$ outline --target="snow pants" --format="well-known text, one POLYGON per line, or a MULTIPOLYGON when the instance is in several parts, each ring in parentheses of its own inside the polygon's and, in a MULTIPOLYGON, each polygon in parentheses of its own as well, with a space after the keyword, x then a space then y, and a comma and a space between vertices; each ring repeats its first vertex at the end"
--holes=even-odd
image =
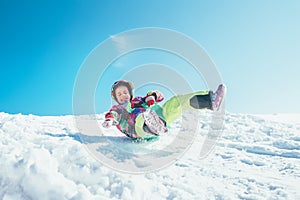
POLYGON ((178 95, 173 97, 164 104, 163 103, 162 110, 162 115, 165 121, 169 124, 173 122, 181 116, 184 110, 208 109, 212 109, 212 96, 213 92, 211 91, 198 91, 198 92, 182 95, 178 95))

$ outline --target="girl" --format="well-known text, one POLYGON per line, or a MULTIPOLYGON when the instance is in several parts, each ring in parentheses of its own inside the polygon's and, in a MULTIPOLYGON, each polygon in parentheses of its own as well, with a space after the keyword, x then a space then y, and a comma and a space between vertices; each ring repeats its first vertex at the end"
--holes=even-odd
POLYGON ((162 93, 156 90, 148 92, 144 98, 140 96, 133 98, 133 86, 129 81, 121 80, 114 83, 111 89, 111 96, 118 104, 113 106, 105 116, 105 120, 102 125, 106 128, 108 128, 114 125, 122 132, 129 137, 134 138, 145 138, 153 136, 153 134, 158 135, 163 132, 167 132, 167 127, 166 125, 171 123, 177 119, 181 115, 183 110, 205 109, 218 110, 223 100, 223 97, 226 89, 224 85, 220 84, 215 94, 211 91, 201 91, 189 94, 175 96, 166 102, 162 107, 157 104, 165 99, 162 93))

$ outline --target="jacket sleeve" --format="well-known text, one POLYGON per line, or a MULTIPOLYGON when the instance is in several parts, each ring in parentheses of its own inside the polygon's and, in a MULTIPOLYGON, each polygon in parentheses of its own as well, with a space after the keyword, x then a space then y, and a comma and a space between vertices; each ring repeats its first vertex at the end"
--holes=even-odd
POLYGON ((117 105, 113 106, 105 115, 105 120, 112 120, 115 122, 112 124, 116 125, 119 124, 120 120, 120 115, 118 111, 119 109, 117 105))
POLYGON ((139 96, 137 97, 135 97, 131 102, 131 108, 139 108, 143 107, 143 105, 145 102, 144 98, 139 96))

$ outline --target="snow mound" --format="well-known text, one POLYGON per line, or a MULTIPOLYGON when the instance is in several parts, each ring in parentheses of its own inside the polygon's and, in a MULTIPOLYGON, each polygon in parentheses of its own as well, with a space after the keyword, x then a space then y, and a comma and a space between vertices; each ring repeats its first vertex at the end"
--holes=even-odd
MULTIPOLYGON (((61 116, 55 117, 0 113, 0 163, 0 199, 111 199, 300 199, 300 193, 297 186, 300 180, 300 115, 250 115, 226 113, 223 132, 217 139, 215 148, 207 157, 200 159, 198 151, 208 133, 210 112, 200 112, 199 130, 190 147, 181 157, 173 161, 169 166, 158 171, 136 175, 117 172, 98 161, 86 150, 87 142, 95 144, 105 141, 100 137, 111 137, 114 144, 120 145, 128 151, 138 153, 159 148, 164 144, 180 130, 180 135, 189 134, 191 130, 182 128, 178 122, 171 125, 169 135, 163 136, 158 140, 142 143, 134 143, 114 129, 106 130, 107 136, 87 137, 84 132, 79 132, 75 125, 73 116, 61 116)), ((117 162, 127 162, 134 159, 124 152, 114 157, 117 162)), ((102 151, 107 151, 107 156, 120 151, 113 150, 110 145, 102 147, 102 151)), ((104 115, 96 115, 97 121, 101 122, 104 115)), ((143 168, 145 163, 135 163, 138 167, 143 168)))

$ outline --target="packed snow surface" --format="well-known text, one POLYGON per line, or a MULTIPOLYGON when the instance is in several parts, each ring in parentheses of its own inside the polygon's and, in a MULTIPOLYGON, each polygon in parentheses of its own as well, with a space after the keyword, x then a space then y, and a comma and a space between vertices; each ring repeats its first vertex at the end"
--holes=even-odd
MULTIPOLYGON (((169 132, 156 140, 145 142, 134 142, 127 138, 115 128, 106 129, 98 127, 106 135, 90 136, 77 128, 73 116, 42 116, 0 113, 0 199, 6 200, 17 199, 107 199, 231 199, 300 199, 300 114, 251 115, 226 113, 222 132, 217 138, 213 150, 204 158, 199 157, 199 148, 209 133, 210 119, 211 112, 201 111, 199 115, 200 119, 196 135, 187 151, 168 165, 161 169, 137 174, 122 172, 100 161, 88 149, 88 145, 92 144, 101 146, 101 151, 104 155, 116 160, 118 164, 128 163, 128 166, 133 166, 142 169, 145 165, 132 162, 134 158, 128 156, 128 151, 142 155, 139 151, 143 153, 161 148, 178 135, 183 136, 191 134, 192 129, 181 127, 179 120, 171 125, 169 132), (115 146, 123 146, 127 151, 121 151, 115 146), (108 137, 112 141, 109 146, 107 143, 108 137)), ((96 119, 100 124, 103 120, 104 115, 96 115, 96 119)))

